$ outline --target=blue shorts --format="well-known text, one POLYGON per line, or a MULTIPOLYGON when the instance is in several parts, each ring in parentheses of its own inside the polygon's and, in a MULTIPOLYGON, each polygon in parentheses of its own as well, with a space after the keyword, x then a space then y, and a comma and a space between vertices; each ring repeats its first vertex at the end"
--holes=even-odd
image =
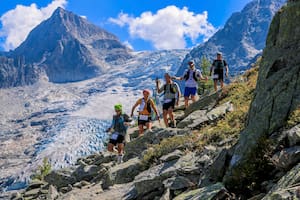
POLYGON ((184 97, 189 97, 191 94, 191 96, 195 96, 197 91, 197 88, 195 87, 191 88, 189 87, 185 87, 184 93, 184 97))

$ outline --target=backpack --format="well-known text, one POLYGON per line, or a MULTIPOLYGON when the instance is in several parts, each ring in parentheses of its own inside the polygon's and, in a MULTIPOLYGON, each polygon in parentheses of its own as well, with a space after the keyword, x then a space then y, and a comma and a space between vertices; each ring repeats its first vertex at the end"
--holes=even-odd
MULTIPOLYGON (((174 94, 177 92, 177 88, 176 84, 172 83, 170 87, 170 91, 173 95, 174 94)), ((167 84, 165 84, 164 87, 164 94, 166 92, 167 84)))
POLYGON ((214 60, 214 62, 213 63, 217 70, 218 69, 223 69, 226 65, 226 64, 225 60, 222 59, 220 63, 220 60, 214 60))
POLYGON ((116 131, 126 131, 127 129, 127 128, 124 124, 126 118, 128 118, 128 115, 127 115, 123 113, 121 114, 119 119, 117 119, 117 115, 114 115, 113 118, 114 122, 113 126, 116 130, 116 127, 118 129, 120 129, 116 131))
MULTIPOLYGON (((149 98, 145 105, 147 110, 150 114, 151 120, 155 120, 156 118, 156 113, 154 111, 151 106, 150 99, 151 98, 149 98)), ((144 101, 144 98, 141 100, 144 101)))
MULTIPOLYGON (((145 104, 147 110, 151 115, 152 109, 150 101, 150 97, 145 104)), ((142 101, 145 102, 144 98, 142 98, 142 101)))
MULTIPOLYGON (((189 78, 190 73, 190 69, 189 68, 184 76, 185 80, 187 81, 189 78)), ((193 71, 193 78, 196 82, 198 79, 196 76, 196 71, 197 70, 193 71)))

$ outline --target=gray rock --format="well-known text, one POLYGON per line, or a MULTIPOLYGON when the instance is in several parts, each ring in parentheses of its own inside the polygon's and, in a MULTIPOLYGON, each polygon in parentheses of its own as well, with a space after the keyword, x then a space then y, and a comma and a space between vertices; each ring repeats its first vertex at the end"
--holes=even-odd
POLYGON ((299 15, 298 10, 300 10, 300 3, 296 2, 284 7, 275 16, 270 27, 267 41, 267 45, 264 50, 259 72, 255 95, 250 107, 245 128, 241 135, 230 163, 229 169, 226 174, 224 180, 225 185, 231 189, 240 190, 253 182, 254 176, 258 182, 254 174, 263 173, 267 172, 268 163, 264 161, 265 157, 264 151, 268 151, 279 144, 269 144, 277 140, 269 141, 269 136, 273 133, 279 130, 286 125, 286 120, 295 109, 299 108, 300 102, 300 64, 299 66, 300 59, 297 52, 299 52, 300 31, 296 27, 300 26, 299 15))
POLYGON ((185 192, 175 197, 174 200, 198 200, 203 199, 208 200, 219 199, 217 198, 216 198, 220 192, 225 191, 227 191, 223 184, 221 183, 216 183, 216 184, 201 188, 194 190, 190 190, 192 191, 185 192))
POLYGON ((194 187, 195 185, 195 183, 191 182, 189 179, 182 176, 175 176, 177 177, 173 177, 165 180, 164 181, 163 183, 165 188, 169 188, 171 190, 178 190, 194 187))
POLYGON ((170 190, 171 189, 167 188, 164 193, 159 200, 170 200, 171 198, 170 194, 170 190))
POLYGON ((59 189, 63 187, 68 187, 66 186, 71 185, 75 183, 76 182, 76 178, 73 176, 71 171, 67 169, 63 170, 51 171, 50 174, 46 175, 45 178, 45 182, 46 180, 49 184, 54 186, 59 189))
POLYGON ((299 124, 297 125, 291 129, 287 131, 287 135, 290 147, 291 146, 293 146, 300 143, 300 126, 299 124))
POLYGON ((228 151, 227 149, 223 149, 220 153, 216 158, 213 163, 209 168, 209 175, 210 179, 211 179, 216 182, 218 181, 222 181, 224 175, 225 175, 227 161, 228 163, 230 158, 228 155, 228 151))
POLYGON ((121 184, 130 182, 134 180, 135 176, 139 174, 139 173, 142 169, 141 161, 137 158, 134 158, 113 167, 109 170, 110 176, 112 179, 111 181, 116 184, 121 184))
POLYGON ((207 121, 208 121, 208 119, 206 115, 206 110, 196 110, 186 117, 181 121, 177 124, 178 129, 179 128, 183 128, 186 127, 193 128, 207 121))
POLYGON ((184 153, 183 152, 179 150, 175 150, 175 151, 171 153, 161 157, 159 160, 162 162, 168 162, 170 161, 179 159, 182 155, 183 156, 184 153))
POLYGON ((30 190, 38 188, 40 188, 45 185, 48 184, 44 182, 39 180, 33 180, 28 186, 26 189, 27 191, 30 190))
POLYGON ((218 98, 219 96, 219 92, 215 92, 217 93, 213 93, 210 95, 204 96, 194 103, 193 103, 185 110, 185 114, 183 118, 187 117, 189 115, 195 111, 200 110, 209 110, 211 109, 217 105, 218 98))
POLYGON ((290 167, 294 166, 295 164, 300 162, 300 146, 293 146, 295 147, 287 148, 286 148, 275 154, 272 158, 272 160, 276 167, 283 170, 287 170, 291 168, 290 167))
POLYGON ((100 172, 101 167, 96 165, 88 165, 86 166, 79 166, 72 174, 76 179, 77 182, 82 181, 82 180, 89 181, 93 179, 97 174, 98 176, 99 170, 100 172))
POLYGON ((200 171, 197 165, 197 158, 194 153, 190 153, 177 160, 172 161, 163 163, 159 165, 153 167, 141 173, 135 177, 134 184, 134 189, 139 197, 141 197, 146 194, 150 193, 156 190, 160 191, 164 186, 163 181, 172 177, 181 176, 183 177, 192 184, 196 185, 198 181, 200 175, 200 171))
POLYGON ((207 116, 210 121, 214 121, 225 115, 227 112, 231 112, 235 109, 233 109, 233 104, 231 102, 227 102, 213 109, 207 113, 207 116))
POLYGON ((50 185, 49 188, 47 196, 47 200, 55 200, 59 195, 58 191, 57 190, 54 186, 50 185))
POLYGON ((202 124, 210 121, 214 121, 225 115, 228 111, 229 112, 233 111, 233 105, 229 102, 227 102, 223 104, 212 109, 209 110, 211 111, 203 110, 197 110, 193 112, 190 114, 177 124, 178 129, 179 128, 182 128, 187 127, 193 129, 200 126, 202 124))
POLYGON ((262 200, 268 200, 287 199, 299 199, 300 197, 299 183, 300 179, 300 164, 297 164, 295 167, 290 170, 287 174, 283 176, 273 188, 269 192, 262 200))
POLYGON ((182 129, 163 129, 159 128, 161 129, 155 129, 154 128, 152 132, 146 132, 144 135, 133 140, 130 143, 126 144, 125 149, 124 161, 126 161, 132 158, 136 157, 140 157, 142 154, 141 152, 145 151, 148 147, 149 144, 158 144, 162 139, 171 137, 177 135, 182 135, 187 134, 190 132, 188 130, 182 129))
POLYGON ((40 193, 40 189, 38 188, 37 188, 30 190, 26 191, 23 195, 23 197, 28 198, 33 198, 33 199, 38 197, 40 193))

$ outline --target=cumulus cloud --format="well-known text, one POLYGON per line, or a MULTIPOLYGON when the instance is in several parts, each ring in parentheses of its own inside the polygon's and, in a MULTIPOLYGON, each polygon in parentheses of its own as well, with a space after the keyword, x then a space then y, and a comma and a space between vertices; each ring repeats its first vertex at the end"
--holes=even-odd
POLYGON ((58 7, 65 7, 67 3, 67 0, 54 0, 49 4, 47 6, 42 8, 38 8, 36 4, 34 3, 29 6, 17 5, 16 8, 7 12, 0 17, 0 20, 2 24, 2 28, 0 31, 0 37, 6 38, 2 46, 6 51, 15 49, 18 46, 24 41, 31 30, 40 23, 44 20, 50 17, 54 10, 58 7))
POLYGON ((190 39, 194 45, 200 37, 205 41, 216 32, 216 28, 212 24, 208 22, 208 14, 205 10, 202 14, 195 14, 194 12, 188 11, 188 7, 184 7, 181 9, 172 5, 159 10, 154 14, 151 12, 146 12, 142 13, 139 17, 132 17, 125 13, 120 13, 118 18, 110 18, 109 21, 123 27, 127 25, 129 30, 129 34, 133 37, 140 38, 151 42, 156 49, 179 49, 187 47, 187 43, 186 39, 190 39))

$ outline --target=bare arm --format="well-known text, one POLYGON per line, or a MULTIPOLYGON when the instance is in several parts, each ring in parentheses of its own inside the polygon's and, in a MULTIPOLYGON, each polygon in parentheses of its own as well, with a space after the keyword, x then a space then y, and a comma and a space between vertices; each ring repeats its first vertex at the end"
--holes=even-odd
POLYGON ((131 116, 132 118, 135 108, 140 104, 138 100, 132 108, 130 117, 131 116))
POLYGON ((159 121, 159 114, 157 109, 153 101, 152 100, 150 101, 152 109, 154 110, 159 121))
POLYGON ((225 74, 227 78, 228 76, 229 70, 228 65, 225 66, 226 71, 225 74))
POLYGON ((173 76, 170 78, 173 80, 181 80, 179 81, 183 80, 183 77, 179 77, 173 76))
POLYGON ((156 87, 157 93, 159 93, 163 92, 164 88, 165 87, 159 87, 160 83, 160 82, 157 78, 156 83, 156 87))

